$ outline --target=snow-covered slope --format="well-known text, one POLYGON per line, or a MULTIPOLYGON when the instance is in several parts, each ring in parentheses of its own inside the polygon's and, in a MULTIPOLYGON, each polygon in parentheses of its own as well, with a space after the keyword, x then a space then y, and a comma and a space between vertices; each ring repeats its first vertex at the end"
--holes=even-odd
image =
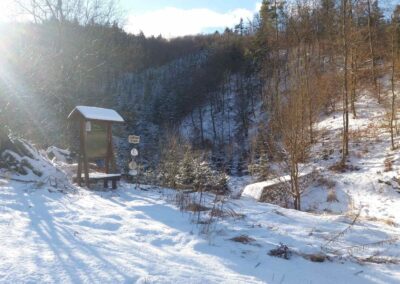
MULTIPOLYGON (((325 210, 321 205, 326 199, 330 189, 335 191, 339 201, 349 198, 348 204, 341 212, 352 209, 361 210, 361 215, 367 218, 380 219, 400 224, 400 195, 398 191, 400 185, 397 181, 400 168, 400 154, 398 150, 391 150, 390 135, 388 127, 388 115, 383 104, 378 104, 376 99, 365 93, 356 102, 357 117, 350 116, 350 155, 347 162, 349 169, 344 172, 338 172, 331 168, 340 160, 341 154, 340 150, 342 117, 340 112, 336 112, 321 120, 316 126, 320 136, 319 143, 314 146, 311 155, 313 159, 311 164, 324 168, 323 176, 325 180, 321 185, 311 188, 310 193, 306 194, 304 201, 310 210, 314 209, 318 211, 325 210), (318 200, 311 200, 321 193, 321 188, 326 194, 318 200)), ((396 138, 396 144, 400 146, 400 140, 396 138)))
MULTIPOLYGON (((339 104, 337 111, 330 114, 321 116, 320 121, 315 124, 314 129, 317 142, 312 146, 310 155, 311 159, 308 163, 301 165, 301 172, 308 168, 318 168, 319 179, 308 187, 302 199, 302 210, 319 213, 323 212, 334 213, 345 213, 350 210, 361 210, 361 215, 367 218, 387 220, 385 221, 400 223, 399 215, 400 209, 400 183, 398 179, 400 168, 400 151, 391 149, 390 136, 388 125, 388 112, 383 104, 378 104, 377 99, 372 97, 368 92, 364 92, 357 100, 356 104, 357 116, 350 115, 350 154, 347 160, 348 170, 342 171, 335 169, 341 159, 342 115, 339 104), (328 201, 330 193, 334 195, 336 200, 328 201)), ((244 189, 243 196, 252 196, 257 199, 261 192, 262 188, 282 179, 276 179, 248 185, 244 189)), ((397 136, 395 143, 400 146, 400 141, 397 136)))

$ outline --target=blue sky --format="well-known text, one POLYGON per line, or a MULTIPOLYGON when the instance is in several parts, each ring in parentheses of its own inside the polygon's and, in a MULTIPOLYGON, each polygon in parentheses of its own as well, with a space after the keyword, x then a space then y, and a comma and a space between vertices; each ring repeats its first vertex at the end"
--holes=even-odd
POLYGON ((232 27, 241 20, 240 18, 247 19, 251 19, 258 10, 260 6, 261 0, 182 0, 121 0, 121 6, 126 11, 127 17, 125 28, 128 32, 135 33, 143 31, 146 36, 163 34, 162 35, 168 38, 185 35, 212 32, 216 30, 222 30, 226 27, 232 27))

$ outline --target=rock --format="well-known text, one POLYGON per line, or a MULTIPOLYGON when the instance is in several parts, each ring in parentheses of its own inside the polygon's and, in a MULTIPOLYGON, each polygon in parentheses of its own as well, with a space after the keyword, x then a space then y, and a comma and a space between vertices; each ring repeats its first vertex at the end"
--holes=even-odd
POLYGON ((35 154, 36 150, 34 149, 27 143, 22 140, 15 138, 11 138, 10 135, 5 133, 4 129, 0 131, 0 168, 4 168, 21 175, 27 175, 30 171, 40 178, 43 174, 40 169, 35 168, 31 161, 38 160, 35 154))
POLYGON ((327 258, 326 255, 320 254, 312 254, 308 256, 308 259, 313 262, 324 262, 326 259, 327 258))

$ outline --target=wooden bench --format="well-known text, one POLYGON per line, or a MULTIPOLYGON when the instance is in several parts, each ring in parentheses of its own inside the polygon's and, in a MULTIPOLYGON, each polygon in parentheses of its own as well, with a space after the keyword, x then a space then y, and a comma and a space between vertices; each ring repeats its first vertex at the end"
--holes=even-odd
MULTIPOLYGON (((104 180, 103 181, 104 188, 108 188, 108 182, 111 181, 112 183, 112 189, 116 189, 117 187, 117 180, 118 182, 121 178, 121 174, 114 174, 96 173, 89 173, 89 181, 92 182, 96 182, 100 180, 104 180)), ((76 175, 74 178, 75 182, 77 179, 76 175)), ((82 180, 84 177, 84 175, 82 175, 82 180)))

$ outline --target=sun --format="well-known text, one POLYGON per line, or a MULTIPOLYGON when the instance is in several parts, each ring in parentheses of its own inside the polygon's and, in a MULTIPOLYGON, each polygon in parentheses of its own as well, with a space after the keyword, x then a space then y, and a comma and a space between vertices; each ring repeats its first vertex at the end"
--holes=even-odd
POLYGON ((15 0, 1 0, 0 3, 0 22, 6 22, 15 21, 18 17, 18 13, 17 4, 15 0))

